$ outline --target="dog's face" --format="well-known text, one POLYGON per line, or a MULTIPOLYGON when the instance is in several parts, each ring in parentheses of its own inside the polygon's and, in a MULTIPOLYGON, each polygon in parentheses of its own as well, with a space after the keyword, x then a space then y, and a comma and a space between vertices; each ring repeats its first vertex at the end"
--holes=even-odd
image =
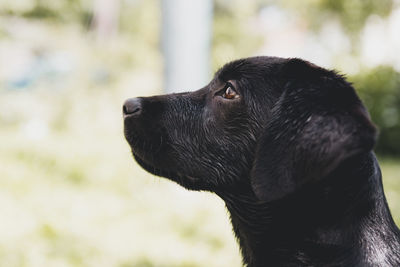
POLYGON ((257 57, 234 61, 224 66, 207 86, 194 92, 130 99, 125 102, 124 109, 125 136, 131 147, 135 159, 146 170, 154 174, 168 178, 189 189, 214 191, 226 190, 248 184, 260 199, 268 201, 281 197, 294 191, 304 184, 330 172, 345 159, 357 153, 371 149, 375 139, 375 131, 362 105, 351 86, 336 74, 301 60, 264 57, 257 57))

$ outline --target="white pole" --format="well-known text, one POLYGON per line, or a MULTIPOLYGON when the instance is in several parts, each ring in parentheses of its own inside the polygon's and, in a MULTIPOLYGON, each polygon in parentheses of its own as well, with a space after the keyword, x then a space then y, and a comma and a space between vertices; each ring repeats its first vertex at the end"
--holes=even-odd
POLYGON ((210 77, 210 50, 212 30, 213 0, 162 0, 162 49, 164 57, 165 90, 167 93, 193 90, 198 89, 205 85, 208 81, 210 77))

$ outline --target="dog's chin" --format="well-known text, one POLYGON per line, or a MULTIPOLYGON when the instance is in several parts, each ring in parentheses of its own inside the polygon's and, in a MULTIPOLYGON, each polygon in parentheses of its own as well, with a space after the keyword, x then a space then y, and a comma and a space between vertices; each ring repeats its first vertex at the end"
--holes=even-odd
POLYGON ((156 168, 154 163, 151 163, 143 158, 133 151, 132 153, 135 160, 141 167, 150 173, 155 175, 158 176, 167 178, 173 180, 175 180, 178 175, 170 171, 166 170, 157 167, 156 168))
POLYGON ((205 186, 200 179, 192 176, 186 175, 182 173, 169 170, 170 169, 156 167, 156 165, 150 162, 142 157, 132 149, 132 153, 135 160, 140 166, 148 172, 154 175, 166 178, 175 182, 189 190, 196 190, 194 191, 205 190, 210 191, 209 186, 205 186))

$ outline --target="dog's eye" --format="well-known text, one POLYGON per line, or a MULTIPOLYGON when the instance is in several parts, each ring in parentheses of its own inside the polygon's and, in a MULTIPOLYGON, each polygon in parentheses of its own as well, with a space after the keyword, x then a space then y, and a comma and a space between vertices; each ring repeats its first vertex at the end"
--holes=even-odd
POLYGON ((226 99, 231 99, 238 98, 239 96, 234 89, 235 88, 231 85, 233 84, 227 83, 225 87, 225 91, 222 96, 222 97, 226 99))

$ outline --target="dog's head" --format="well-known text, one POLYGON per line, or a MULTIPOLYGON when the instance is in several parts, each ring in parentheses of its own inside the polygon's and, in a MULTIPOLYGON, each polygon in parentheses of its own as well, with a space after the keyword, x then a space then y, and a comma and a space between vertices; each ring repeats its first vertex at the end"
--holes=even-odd
POLYGON ((188 189, 218 191, 248 185, 260 200, 269 201, 281 198, 308 184, 325 177, 347 159, 353 156, 370 151, 375 143, 376 131, 366 111, 351 85, 334 72, 323 69, 300 59, 286 59, 267 57, 254 57, 235 61, 227 64, 216 73, 214 78, 207 86, 194 92, 130 99, 126 101, 123 108, 124 112, 125 136, 131 147, 135 159, 143 168, 152 173, 175 181, 188 189))

